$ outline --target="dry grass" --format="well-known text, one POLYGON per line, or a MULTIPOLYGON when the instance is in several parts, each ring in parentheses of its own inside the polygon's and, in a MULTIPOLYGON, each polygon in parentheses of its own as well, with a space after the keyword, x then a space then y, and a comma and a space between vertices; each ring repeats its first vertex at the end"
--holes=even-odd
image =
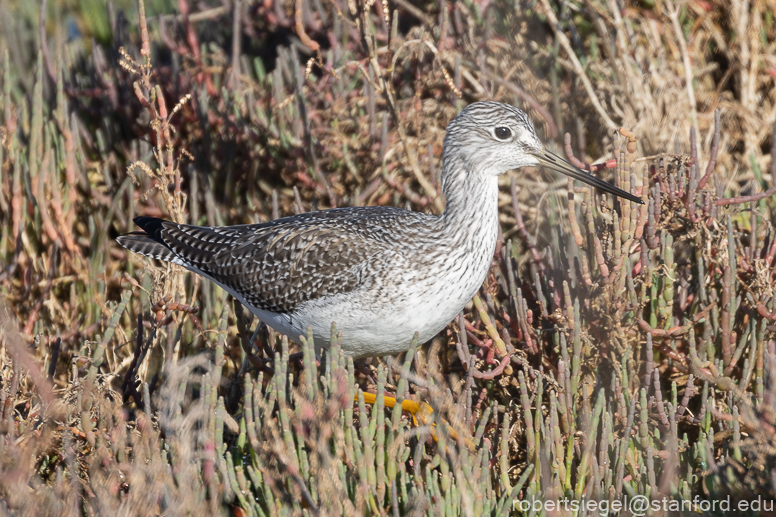
POLYGON ((774 279, 776 147, 776 32, 773 2, 563 2, 354 2, 306 0, 202 6, 180 0, 174 15, 139 17, 136 10, 109 10, 110 36, 93 44, 74 27, 87 12, 55 3, 38 15, 23 4, 0 2, 0 10, 16 14, 1 23, 0 150, 0 503, 4 512, 26 514, 180 513, 287 514, 503 514, 515 500, 582 498, 612 501, 628 494, 678 500, 776 496, 773 452, 776 360, 774 279), (337 353, 326 355, 319 369, 299 370, 289 354, 300 351, 311 365, 308 340, 289 344, 233 307, 214 286, 176 268, 141 262, 116 246, 113 236, 132 229, 131 217, 141 213, 206 225, 249 223, 331 206, 394 205, 438 213, 443 206, 438 177, 444 126, 465 104, 485 98, 512 103, 528 111, 545 141, 584 162, 617 166, 590 168, 648 202, 642 210, 530 169, 504 181, 500 199, 503 238, 481 293, 435 342, 396 362, 372 360, 373 382, 337 353), (434 410, 416 423, 398 409, 382 408, 395 396, 434 410), (375 394, 376 410, 365 404, 362 392, 375 394))

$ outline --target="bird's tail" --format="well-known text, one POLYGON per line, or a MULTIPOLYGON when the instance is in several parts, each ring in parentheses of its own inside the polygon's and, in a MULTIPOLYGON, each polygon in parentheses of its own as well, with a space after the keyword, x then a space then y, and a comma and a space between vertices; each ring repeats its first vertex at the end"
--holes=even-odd
POLYGON ((175 262, 178 258, 175 254, 161 238, 158 231, 162 229, 162 224, 164 220, 158 218, 148 217, 137 217, 133 221, 145 231, 141 232, 131 232, 120 236, 116 239, 119 244, 125 248, 133 252, 167 262, 175 262))

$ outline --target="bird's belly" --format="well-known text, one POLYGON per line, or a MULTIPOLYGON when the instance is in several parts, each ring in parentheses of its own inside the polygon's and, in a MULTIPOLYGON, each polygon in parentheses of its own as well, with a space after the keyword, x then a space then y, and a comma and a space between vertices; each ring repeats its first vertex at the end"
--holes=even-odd
POLYGON ((418 344, 422 344, 435 336, 459 313, 481 285, 484 274, 469 278, 467 283, 461 283, 461 278, 452 278, 441 275, 432 282, 417 282, 414 289, 409 290, 405 295, 382 296, 374 292, 356 292, 307 302, 298 308, 290 319, 292 333, 287 333, 291 337, 305 333, 308 325, 312 327, 317 346, 328 348, 331 334, 331 323, 335 323, 338 332, 342 332, 342 348, 345 353, 356 358, 361 357, 397 354, 407 350, 411 344, 414 334, 418 332, 418 344))
POLYGON ((329 348, 332 322, 336 325, 337 331, 342 333, 342 348, 345 353, 354 357, 379 356, 400 353, 408 349, 415 333, 419 335, 418 344, 422 343, 430 339, 447 325, 466 301, 458 308, 440 307, 434 303, 417 304, 409 303, 405 306, 366 304, 360 304, 348 299, 336 300, 331 299, 321 304, 309 303, 300 308, 290 319, 297 334, 303 334, 302 330, 311 325, 315 337, 316 345, 329 348))

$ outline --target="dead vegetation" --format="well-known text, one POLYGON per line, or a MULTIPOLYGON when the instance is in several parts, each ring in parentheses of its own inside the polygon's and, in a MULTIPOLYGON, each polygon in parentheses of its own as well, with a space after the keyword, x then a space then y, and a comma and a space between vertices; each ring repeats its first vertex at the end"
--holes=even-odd
POLYGON ((41 13, 13 2, 1 27, 0 154, 0 504, 5 512, 24 514, 217 514, 504 514, 514 510, 514 502, 568 498, 615 501, 625 495, 680 500, 774 496, 774 415, 776 360, 774 283, 776 163, 776 32, 773 2, 521 2, 276 1, 199 5, 180 0, 174 8, 160 1, 139 10, 107 9, 106 29, 84 15, 86 6, 43 5, 41 13), (308 338, 290 344, 231 304, 214 286, 171 266, 163 268, 129 256, 112 241, 139 213, 206 225, 259 222, 302 211, 354 205, 393 205, 438 212, 443 207, 438 176, 445 125, 465 104, 485 98, 512 103, 528 112, 547 143, 646 202, 639 208, 529 169, 504 180, 500 200, 503 235, 489 277, 478 296, 435 342, 395 361, 372 360, 370 380, 336 351, 304 371, 291 354, 313 364, 308 338), (420 412, 412 419, 394 399, 420 412))

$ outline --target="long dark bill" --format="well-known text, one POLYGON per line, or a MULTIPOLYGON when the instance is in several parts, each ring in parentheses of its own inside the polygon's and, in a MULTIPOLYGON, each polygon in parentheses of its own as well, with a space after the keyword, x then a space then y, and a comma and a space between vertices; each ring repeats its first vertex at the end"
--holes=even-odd
POLYGON ((539 162, 543 166, 562 173, 566 175, 607 192, 639 204, 644 204, 640 198, 630 193, 618 188, 599 178, 587 172, 577 168, 562 158, 551 152, 546 150, 532 154, 539 162))

